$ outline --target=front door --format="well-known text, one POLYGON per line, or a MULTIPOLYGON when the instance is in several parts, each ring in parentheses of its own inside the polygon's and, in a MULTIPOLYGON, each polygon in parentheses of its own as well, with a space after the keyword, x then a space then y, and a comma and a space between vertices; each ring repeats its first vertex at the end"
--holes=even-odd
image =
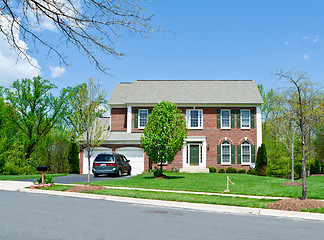
POLYGON ((190 144, 190 166, 199 166, 199 147, 198 143, 197 145, 190 144))

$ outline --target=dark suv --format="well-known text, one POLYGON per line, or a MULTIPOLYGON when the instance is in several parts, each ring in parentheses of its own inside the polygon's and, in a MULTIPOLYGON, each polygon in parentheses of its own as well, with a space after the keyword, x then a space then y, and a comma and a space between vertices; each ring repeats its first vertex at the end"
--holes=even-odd
POLYGON ((124 173, 127 173, 127 175, 131 175, 131 167, 129 163, 129 160, 126 159, 126 157, 120 154, 115 153, 111 154, 103 153, 102 154, 98 154, 93 163, 93 166, 92 171, 94 175, 94 177, 98 177, 101 174, 108 174, 106 175, 113 174, 119 176, 120 176, 124 173))

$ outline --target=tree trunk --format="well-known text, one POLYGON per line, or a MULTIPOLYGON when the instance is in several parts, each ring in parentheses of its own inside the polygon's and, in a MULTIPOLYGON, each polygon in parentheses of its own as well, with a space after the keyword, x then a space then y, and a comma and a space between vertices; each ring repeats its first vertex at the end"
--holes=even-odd
POLYGON ((90 157, 91 159, 90 154, 90 149, 88 145, 87 149, 88 161, 88 173, 87 186, 90 186, 90 157))
POLYGON ((160 168, 162 176, 163 174, 163 170, 162 172, 163 167, 162 158, 160 162, 160 168))
POLYGON ((304 135, 302 138, 302 200, 306 200, 307 198, 307 190, 306 173, 306 161, 305 152, 305 148, 304 135))
POLYGON ((292 173, 291 178, 293 182, 294 180, 294 144, 292 141, 292 173))

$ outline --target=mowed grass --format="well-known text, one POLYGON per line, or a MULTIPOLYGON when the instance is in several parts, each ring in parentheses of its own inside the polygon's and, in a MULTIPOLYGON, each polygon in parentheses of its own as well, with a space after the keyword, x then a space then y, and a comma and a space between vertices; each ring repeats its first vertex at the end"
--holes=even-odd
MULTIPOLYGON (((161 192, 157 192, 142 190, 134 190, 112 189, 108 189, 106 190, 88 191, 84 193, 87 193, 105 195, 125 197, 135 198, 150 199, 183 202, 198 203, 211 204, 224 205, 244 207, 259 208, 267 208, 266 204, 272 203, 278 201, 278 199, 259 199, 240 197, 224 196, 202 195, 198 194, 180 193, 161 192)), ((45 190, 64 191, 69 189, 73 186, 61 185, 54 185, 54 186, 42 189, 45 190)))
MULTIPOLYGON (((106 180, 107 181, 92 182, 93 185, 113 186, 124 187, 146 188, 151 189, 177 190, 203 192, 223 193, 226 188, 226 176, 228 176, 234 184, 230 184, 230 193, 234 194, 263 196, 284 197, 301 198, 302 194, 302 186, 283 186, 279 184, 290 180, 285 179, 268 177, 264 177, 242 174, 221 174, 217 173, 213 174, 207 173, 167 173, 166 175, 170 177, 170 179, 154 179, 153 174, 144 174, 124 179, 115 179, 114 181, 106 180)), ((307 178, 308 198, 319 199, 324 199, 324 176, 312 176, 307 178)))
POLYGON ((86 192, 88 193, 117 196, 126 197, 147 199, 151 199, 182 202, 198 203, 211 204, 224 205, 245 207, 258 208, 267 208, 265 204, 273 203, 279 200, 259 199, 255 199, 240 197, 223 196, 203 195, 183 193, 158 192, 147 191, 141 190, 130 190, 110 189, 105 190, 93 191, 86 192))
MULTIPOLYGON (((0 175, 0 180, 5 180, 12 181, 26 179, 34 179, 42 177, 42 174, 36 174, 34 175, 0 175)), ((45 175, 53 177, 53 178, 61 176, 65 176, 69 174, 45 174, 45 175)))
POLYGON ((303 209, 300 211, 304 212, 307 212, 320 213, 324 214, 324 208, 315 208, 311 209, 303 209))

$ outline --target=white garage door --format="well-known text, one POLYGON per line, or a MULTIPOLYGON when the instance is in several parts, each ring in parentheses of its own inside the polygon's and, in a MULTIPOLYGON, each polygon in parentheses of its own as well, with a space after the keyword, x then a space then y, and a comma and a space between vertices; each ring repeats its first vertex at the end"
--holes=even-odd
MULTIPOLYGON (((95 158, 99 153, 112 153, 112 149, 108 148, 106 148, 100 147, 102 148, 97 148, 96 152, 95 150, 94 152, 92 156, 91 155, 90 164, 90 173, 92 173, 92 165, 95 158)), ((83 163, 83 174, 87 174, 88 172, 88 157, 85 149, 84 148, 83 163)))
POLYGON ((122 154, 129 160, 130 160, 130 164, 132 167, 132 175, 139 174, 141 174, 144 170, 144 153, 143 149, 139 148, 131 147, 123 147, 125 148, 120 148, 116 149, 116 152, 122 154))

